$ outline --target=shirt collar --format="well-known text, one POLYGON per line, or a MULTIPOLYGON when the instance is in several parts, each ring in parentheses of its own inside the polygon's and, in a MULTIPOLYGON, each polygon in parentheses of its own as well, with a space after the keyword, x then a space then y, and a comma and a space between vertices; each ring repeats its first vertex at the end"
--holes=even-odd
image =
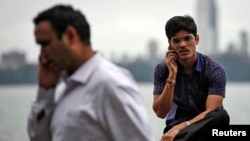
POLYGON ((86 62, 79 67, 80 68, 76 70, 75 73, 74 72, 71 76, 70 75, 66 81, 66 83, 69 82, 69 83, 73 81, 74 82, 82 83, 83 84, 87 83, 87 82, 91 75, 98 65, 102 59, 102 57, 100 53, 99 52, 95 52, 95 54, 86 62))
MULTIPOLYGON (((194 67, 194 71, 195 70, 199 72, 203 71, 202 70, 202 66, 201 55, 200 53, 197 53, 197 61, 194 67)), ((183 66, 178 62, 177 64, 180 69, 181 72, 185 71, 183 70, 183 66)))
POLYGON ((201 54, 197 53, 197 61, 195 66, 195 70, 201 72, 202 71, 202 67, 201 54))

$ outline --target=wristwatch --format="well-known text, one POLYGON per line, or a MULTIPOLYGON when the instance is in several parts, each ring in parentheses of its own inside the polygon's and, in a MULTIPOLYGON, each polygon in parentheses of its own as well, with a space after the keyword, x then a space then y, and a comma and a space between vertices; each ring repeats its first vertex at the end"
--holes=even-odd
POLYGON ((191 123, 188 121, 183 122, 187 125, 185 126, 189 126, 191 123))

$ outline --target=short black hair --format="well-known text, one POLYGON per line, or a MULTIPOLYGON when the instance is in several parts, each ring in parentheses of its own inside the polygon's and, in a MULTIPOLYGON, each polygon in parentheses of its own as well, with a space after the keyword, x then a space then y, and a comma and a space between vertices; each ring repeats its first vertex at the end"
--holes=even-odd
POLYGON ((88 44, 90 44, 90 27, 84 15, 84 14, 81 13, 81 11, 73 9, 73 7, 69 5, 65 5, 59 4, 45 10, 39 13, 38 14, 33 20, 34 24, 36 25, 42 21, 49 21, 56 32, 59 39, 61 39, 63 34, 68 26, 73 26, 77 31, 82 41, 88 44))
POLYGON ((195 37, 197 34, 197 26, 194 20, 191 16, 187 15, 183 15, 185 16, 175 16, 169 19, 166 23, 165 28, 165 32, 168 39, 169 40, 178 32, 182 30, 186 31, 193 34, 195 37))

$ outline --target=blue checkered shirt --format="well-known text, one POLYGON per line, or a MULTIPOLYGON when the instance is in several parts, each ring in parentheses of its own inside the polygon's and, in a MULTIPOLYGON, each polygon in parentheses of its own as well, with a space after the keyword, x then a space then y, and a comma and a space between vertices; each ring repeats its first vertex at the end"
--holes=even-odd
MULTIPOLYGON (((178 69, 176 79, 176 83, 174 91, 174 98, 173 103, 169 112, 166 118, 166 126, 172 126, 179 123, 184 121, 189 120, 205 110, 206 99, 209 94, 213 94, 218 95, 225 97, 226 78, 226 71, 222 65, 212 58, 203 54, 197 52, 197 60, 194 69, 193 73, 190 75, 185 74, 182 66, 177 61, 178 69)), ((169 72, 164 60, 157 64, 155 68, 154 75, 154 85, 153 94, 161 94, 165 86, 165 81, 168 76, 169 72)))

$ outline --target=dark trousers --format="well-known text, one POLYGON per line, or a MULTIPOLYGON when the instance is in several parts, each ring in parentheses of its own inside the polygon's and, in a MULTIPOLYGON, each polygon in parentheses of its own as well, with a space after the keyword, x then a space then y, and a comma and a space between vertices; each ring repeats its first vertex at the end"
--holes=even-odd
MULTIPOLYGON (((205 117, 199 121, 192 124, 180 131, 175 138, 174 141, 205 141, 209 140, 209 134, 211 134, 211 129, 213 128, 220 127, 220 128, 228 126, 230 122, 230 119, 228 114, 225 109, 221 108, 216 108, 216 109, 208 113, 207 113, 205 117)), ((164 133, 165 133, 172 128, 171 127, 167 127, 164 129, 164 133)))

